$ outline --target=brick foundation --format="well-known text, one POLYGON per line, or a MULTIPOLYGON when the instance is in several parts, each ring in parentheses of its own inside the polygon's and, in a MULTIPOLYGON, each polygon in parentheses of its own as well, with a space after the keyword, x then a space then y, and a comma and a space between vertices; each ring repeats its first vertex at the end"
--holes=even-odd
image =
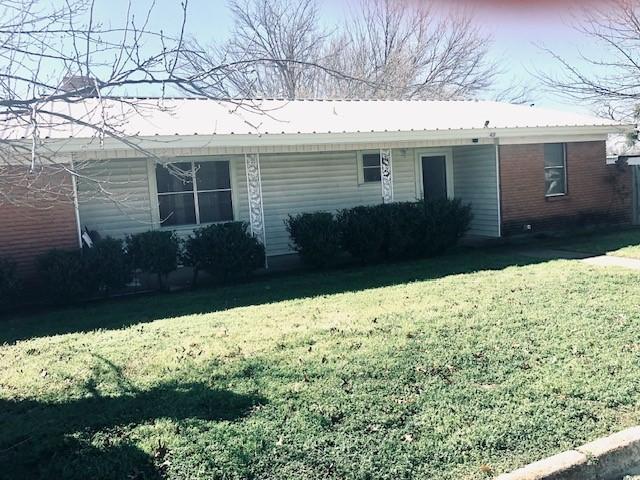
POLYGON ((579 225, 585 225, 597 223, 630 223, 632 209, 631 204, 632 175, 629 166, 606 165, 605 141, 595 141, 566 143, 567 165, 567 194, 563 196, 545 197, 544 154, 544 144, 504 145, 499 147, 501 196, 502 232, 504 236, 527 232, 526 225, 530 225, 533 232, 559 229, 579 225))

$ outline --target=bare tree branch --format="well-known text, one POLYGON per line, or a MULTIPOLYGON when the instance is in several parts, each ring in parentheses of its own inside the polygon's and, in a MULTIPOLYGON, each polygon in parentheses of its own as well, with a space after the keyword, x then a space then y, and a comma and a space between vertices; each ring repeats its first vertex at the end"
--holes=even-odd
MULTIPOLYGON (((124 96, 130 88, 145 88, 164 96, 167 87, 175 94, 206 96, 212 98, 228 98, 234 93, 226 89, 227 83, 218 81, 218 88, 202 89, 202 82, 227 78, 246 68, 246 64, 230 63, 210 65, 208 69, 186 68, 194 56, 188 49, 185 40, 189 3, 185 0, 179 4, 182 14, 178 32, 170 34, 154 31, 150 27, 154 3, 145 11, 140 25, 136 20, 130 3, 120 25, 105 26, 95 16, 97 0, 63 0, 52 5, 38 0, 0 0, 0 203, 34 198, 38 195, 24 195, 25 187, 48 198, 53 194, 72 196, 71 186, 60 183, 53 190, 48 179, 68 174, 98 184, 102 193, 109 194, 100 179, 91 179, 81 171, 82 163, 72 165, 49 148, 42 136, 44 130, 74 126, 81 128, 102 145, 105 137, 114 138, 125 146, 140 151, 139 147, 124 135, 122 127, 125 120, 105 109, 105 101, 134 105, 124 96), (29 145, 16 140, 16 131, 28 132, 29 145), (86 110, 63 107, 79 103, 86 105, 86 110), (96 101, 86 102, 90 97, 96 101)), ((147 156, 155 158, 151 152, 142 152, 147 156)))
POLYGON ((358 7, 344 24, 331 31, 321 28, 317 5, 314 0, 233 0, 231 4, 235 25, 231 38, 225 45, 206 47, 194 41, 190 50, 195 53, 190 65, 203 71, 222 63, 242 64, 246 67, 235 70, 225 78, 216 78, 202 89, 220 88, 220 81, 239 96, 297 98, 304 97, 426 99, 464 98, 483 91, 492 84, 499 72, 486 56, 492 40, 474 25, 470 14, 462 10, 455 10, 444 16, 435 14, 427 1, 419 3, 407 0, 362 0, 358 7))
POLYGON ((483 91, 493 83, 497 74, 496 67, 486 58, 492 40, 474 25, 471 14, 463 10, 452 10, 445 14, 435 15, 430 2, 414 2, 406 0, 372 0, 361 2, 360 7, 347 22, 341 35, 332 40, 331 51, 326 57, 333 69, 346 73, 352 77, 369 79, 369 84, 346 81, 336 77, 327 77, 323 89, 332 96, 371 98, 428 99, 451 99, 468 97, 483 91))
POLYGON ((597 55, 579 54, 580 61, 569 61, 551 48, 539 47, 554 59, 560 67, 559 73, 538 72, 537 76, 542 84, 550 91, 568 100, 586 102, 601 114, 618 120, 637 121, 640 96, 640 3, 635 0, 614 0, 601 7, 591 6, 583 12, 584 19, 573 26, 586 37, 594 40, 599 47, 597 55))

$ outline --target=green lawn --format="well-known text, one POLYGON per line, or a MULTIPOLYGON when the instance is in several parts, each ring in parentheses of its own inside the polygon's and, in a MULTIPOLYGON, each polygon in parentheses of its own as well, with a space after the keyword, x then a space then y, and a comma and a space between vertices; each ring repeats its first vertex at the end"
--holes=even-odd
POLYGON ((561 240, 560 243, 564 248, 580 252, 612 255, 614 256, 640 259, 640 228, 632 228, 634 229, 623 230, 605 234, 599 234, 583 236, 578 236, 571 240, 561 240))
POLYGON ((135 298, 10 319, 0 325, 0 478, 325 479, 486 478, 555 452, 640 422, 640 272, 593 267, 574 261, 537 262, 493 250, 477 250, 426 261, 318 274, 290 275, 222 289, 135 298))

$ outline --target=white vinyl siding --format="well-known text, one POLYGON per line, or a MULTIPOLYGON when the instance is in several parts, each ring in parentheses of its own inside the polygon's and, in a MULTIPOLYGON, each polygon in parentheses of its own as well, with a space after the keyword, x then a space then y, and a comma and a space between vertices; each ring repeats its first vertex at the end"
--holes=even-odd
POLYGON ((453 166, 454 188, 455 197, 460 199, 465 203, 470 203, 472 207, 473 218, 468 234, 472 235, 494 237, 499 237, 498 214, 498 197, 496 175, 496 168, 495 145, 479 145, 475 146, 453 147, 453 166))
MULTIPOLYGON (((381 182, 359 183, 358 150, 340 152, 260 154, 267 255, 291 254, 290 241, 283 221, 289 214, 319 211, 332 211, 362 205, 378 204, 382 202, 381 182)), ((81 224, 104 235, 119 237, 160 227, 155 179, 155 163, 147 158, 99 162, 86 171, 87 175, 105 180, 105 188, 112 194, 111 198, 96 193, 88 181, 79 181, 79 191, 81 224)), ((469 233, 475 235, 498 236, 497 194, 494 146, 475 145, 467 147, 453 147, 454 194, 465 202, 472 203, 474 219, 469 233)), ((415 201, 419 196, 418 191, 421 179, 416 171, 416 148, 392 149, 392 163, 394 190, 394 201, 415 201)), ((249 218, 245 164, 243 154, 208 158, 230 161, 234 212, 234 219, 247 222, 249 218)), ((192 233, 194 226, 166 227, 175 230, 182 239, 192 233)), ((177 157, 172 161, 189 161, 189 157, 177 157)))
POLYGON ((153 228, 146 160, 137 159, 121 159, 115 160, 101 161, 87 166, 79 166, 79 174, 91 180, 80 177, 78 181, 78 198, 81 227, 97 231, 102 237, 109 236, 121 238, 128 234, 143 232, 153 228), (92 180, 99 180, 100 185, 92 180))
MULTIPOLYGON (((266 248, 268 256, 291 253, 290 240, 284 224, 288 214, 319 211, 332 211, 362 205, 378 204, 382 202, 382 194, 380 182, 374 182, 359 184, 358 173, 358 159, 356 150, 348 152, 325 152, 301 154, 267 154, 260 157, 266 237, 266 248)), ((394 149, 392 161, 395 201, 415 199, 413 159, 412 155, 400 153, 394 149)))
POLYGON ((247 184, 245 161, 244 156, 235 156, 230 158, 231 162, 230 164, 232 179, 233 201, 235 205, 234 212, 235 220, 249 223, 249 208, 247 184))
POLYGON ((419 197, 416 192, 415 153, 415 149, 392 149, 392 165, 393 179, 394 201, 398 202, 407 201, 414 201, 419 197))
MULTIPOLYGON (((79 178, 78 183, 78 191, 81 226, 97 231, 100 235, 121 238, 129 234, 142 232, 160 227, 154 171, 155 164, 152 160, 142 159, 119 159, 99 162, 81 169, 80 174, 92 179, 100 180, 104 189, 108 194, 101 192, 95 182, 79 178), (151 164, 149 169, 147 162, 151 164)), ((232 170, 234 213, 236 220, 248 221, 248 206, 244 157, 223 157, 230 160, 230 169, 232 170)), ((171 228, 184 238, 193 232, 194 226, 176 226, 171 228)))

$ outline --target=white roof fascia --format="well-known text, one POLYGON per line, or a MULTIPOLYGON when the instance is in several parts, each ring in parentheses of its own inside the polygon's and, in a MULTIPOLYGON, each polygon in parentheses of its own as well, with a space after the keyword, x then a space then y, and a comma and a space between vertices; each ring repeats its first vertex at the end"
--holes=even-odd
MULTIPOLYGON (((472 139, 479 139, 474 143, 493 144, 497 138, 500 144, 557 142, 564 141, 572 141, 605 140, 607 135, 613 133, 623 133, 634 129, 635 125, 623 125, 577 126, 565 127, 522 127, 498 129, 483 128, 473 129, 418 131, 293 134, 271 134, 255 135, 251 134, 199 135, 179 136, 127 137, 141 149, 150 151, 163 150, 203 149, 218 150, 228 153, 235 151, 246 153, 276 152, 281 146, 283 152, 292 151, 315 151, 349 149, 362 145, 372 144, 389 147, 408 148, 415 146, 470 144, 472 139)), ((69 138, 67 139, 42 139, 49 149, 61 154, 78 153, 135 150, 116 138, 106 138, 102 147, 97 139, 81 138, 69 138)))

